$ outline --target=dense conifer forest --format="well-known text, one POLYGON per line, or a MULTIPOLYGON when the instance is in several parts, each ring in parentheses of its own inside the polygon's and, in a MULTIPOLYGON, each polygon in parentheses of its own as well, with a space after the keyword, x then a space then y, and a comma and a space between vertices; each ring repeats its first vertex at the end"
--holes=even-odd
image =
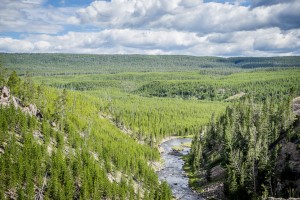
POLYGON ((250 96, 228 107, 223 115, 217 118, 212 120, 208 126, 204 127, 200 134, 196 134, 194 140, 192 150, 190 157, 190 163, 196 173, 204 172, 206 181, 212 181, 212 172, 217 166, 223 169, 217 176, 224 176, 224 187, 225 193, 231 199, 256 199, 260 198, 265 199, 270 196, 285 197, 299 197, 299 190, 297 184, 297 177, 299 173, 299 163, 295 164, 295 160, 298 155, 299 147, 299 117, 297 120, 292 111, 292 99, 293 93, 286 95, 281 95, 278 97, 267 97, 262 101, 256 101, 250 96), (296 152, 290 150, 296 146, 296 152))
POLYGON ((179 56, 109 55, 34 54, 0 54, 1 61, 0 74, 0 172, 0 199, 158 199, 165 200, 172 199, 171 187, 165 181, 159 181, 155 171, 162 162, 159 152, 159 145, 162 140, 172 136, 187 136, 193 138, 191 153, 185 158, 191 187, 209 198, 219 198, 212 194, 206 194, 203 188, 212 184, 219 184, 218 190, 223 192, 221 198, 234 199, 265 199, 269 197, 300 197, 299 174, 300 137, 298 109, 300 100, 294 99, 300 95, 300 57, 230 58, 179 56))

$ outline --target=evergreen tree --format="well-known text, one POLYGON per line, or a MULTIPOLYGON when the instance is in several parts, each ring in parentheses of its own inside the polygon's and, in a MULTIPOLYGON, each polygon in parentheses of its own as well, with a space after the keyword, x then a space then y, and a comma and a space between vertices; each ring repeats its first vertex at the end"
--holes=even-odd
POLYGON ((7 83, 10 89, 11 93, 18 96, 19 95, 20 87, 21 80, 18 76, 16 72, 17 71, 13 71, 9 77, 8 81, 7 83))
POLYGON ((0 87, 4 85, 6 85, 7 70, 3 67, 1 60, 0 61, 0 87))

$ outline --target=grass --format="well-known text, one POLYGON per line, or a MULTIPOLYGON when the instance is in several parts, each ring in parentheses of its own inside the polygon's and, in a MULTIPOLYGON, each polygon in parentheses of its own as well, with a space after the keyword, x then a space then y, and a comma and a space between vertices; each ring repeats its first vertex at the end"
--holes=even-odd
POLYGON ((172 149, 174 151, 181 151, 185 149, 180 145, 176 146, 173 146, 172 149))
POLYGON ((190 148, 191 146, 191 142, 186 142, 184 143, 179 144, 181 145, 174 146, 171 148, 175 151, 180 151, 185 150, 183 149, 187 147, 190 148))
POLYGON ((183 168, 185 172, 189 179, 189 186, 193 189, 191 190, 195 191, 199 193, 202 193, 203 191, 203 189, 200 183, 199 175, 195 173, 195 172, 189 164, 189 155, 186 155, 182 156, 182 158, 184 160, 184 164, 183 168))
POLYGON ((184 142, 186 143, 182 143, 183 148, 184 147, 186 147, 190 148, 191 146, 191 142, 184 142))

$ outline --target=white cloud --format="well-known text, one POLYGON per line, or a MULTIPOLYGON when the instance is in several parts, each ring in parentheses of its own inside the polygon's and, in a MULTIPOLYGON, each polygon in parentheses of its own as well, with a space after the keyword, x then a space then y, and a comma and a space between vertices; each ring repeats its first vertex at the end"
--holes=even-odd
POLYGON ((34 50, 34 44, 33 46, 32 42, 24 40, 18 40, 10 38, 1 38, 0 41, 0 48, 1 50, 4 49, 9 52, 30 52, 34 50))
POLYGON ((1 0, 0 15, 0 32, 17 32, 40 33, 46 33, 55 34, 59 32, 65 30, 63 25, 68 24, 74 24, 78 23, 78 20, 74 19, 75 8, 49 8, 43 7, 44 0, 1 0))
POLYGON ((244 56, 295 55, 300 54, 300 0, 288 0, 284 1, 276 0, 265 1, 261 0, 253 0, 252 6, 241 6, 246 0, 230 0, 230 3, 205 3, 201 0, 127 0, 95 1, 85 8, 63 7, 45 7, 46 0, 0 0, 1 4, 0 11, 0 32, 21 32, 22 36, 17 39, 13 37, 0 36, 0 52, 49 52, 109 54, 113 53, 144 54, 187 54, 191 55, 244 56), (82 32, 67 31, 70 26, 82 32), (87 32, 86 27, 95 31, 87 32))
POLYGON ((257 33, 257 37, 255 41, 253 46, 255 50, 277 53, 283 53, 296 51, 300 49, 300 41, 299 39, 300 35, 300 31, 292 31, 287 34, 284 33, 277 29, 277 30, 271 29, 267 31, 269 32, 264 32, 262 35, 260 31, 257 33))
POLYGON ((299 53, 300 45, 299 39, 300 37, 300 31, 282 31, 277 28, 270 28, 268 29, 262 29, 255 31, 240 31, 232 33, 212 33, 201 36, 195 33, 163 30, 158 31, 123 29, 114 29, 104 30, 100 32, 85 33, 71 32, 62 36, 38 35, 31 35, 22 40, 17 40, 10 38, 0 38, 0 51, 11 52, 53 52, 76 53, 109 54, 175 54, 198 55, 233 56, 260 56, 283 55, 293 55, 299 53))
POLYGON ((112 28, 139 28, 150 29, 165 28, 177 30, 191 31, 200 33, 221 32, 228 32, 246 30, 253 30, 272 27, 279 27, 285 29, 300 28, 300 1, 292 1, 289 3, 270 5, 269 7, 261 7, 253 8, 241 6, 238 4, 204 3, 202 1, 180 0, 112 0, 111 2, 103 1, 96 1, 84 9, 80 9, 77 13, 78 20, 84 24, 91 24, 99 27, 112 28))
POLYGON ((133 27, 146 26, 152 23, 160 18, 165 15, 174 15, 182 12, 191 7, 194 8, 202 4, 202 0, 135 0, 112 0, 111 2, 105 1, 95 1, 89 6, 85 8, 81 9, 77 12, 77 16, 81 23, 88 24, 94 24, 99 26, 114 27, 133 27))
POLYGON ((45 41, 37 41, 39 42, 34 42, 33 44, 36 50, 46 51, 47 50, 51 47, 51 44, 49 42, 45 41))

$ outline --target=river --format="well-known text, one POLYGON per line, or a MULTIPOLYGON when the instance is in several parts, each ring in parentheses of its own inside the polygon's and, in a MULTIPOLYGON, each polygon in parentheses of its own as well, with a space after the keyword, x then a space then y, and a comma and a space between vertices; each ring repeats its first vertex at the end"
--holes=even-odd
MULTIPOLYGON (((198 194, 193 192, 189 187, 188 182, 188 178, 185 174, 183 168, 184 162, 178 154, 174 153, 172 147, 181 145, 181 143, 191 142, 191 138, 175 138, 177 139, 172 139, 165 142, 159 146, 164 149, 161 155, 164 161, 164 167, 162 170, 158 171, 158 175, 160 180, 166 180, 168 184, 169 184, 176 199, 185 200, 195 200, 199 199, 204 200, 198 194)), ((183 147, 183 150, 179 152, 184 155, 188 154, 191 148, 188 147, 183 147)))

